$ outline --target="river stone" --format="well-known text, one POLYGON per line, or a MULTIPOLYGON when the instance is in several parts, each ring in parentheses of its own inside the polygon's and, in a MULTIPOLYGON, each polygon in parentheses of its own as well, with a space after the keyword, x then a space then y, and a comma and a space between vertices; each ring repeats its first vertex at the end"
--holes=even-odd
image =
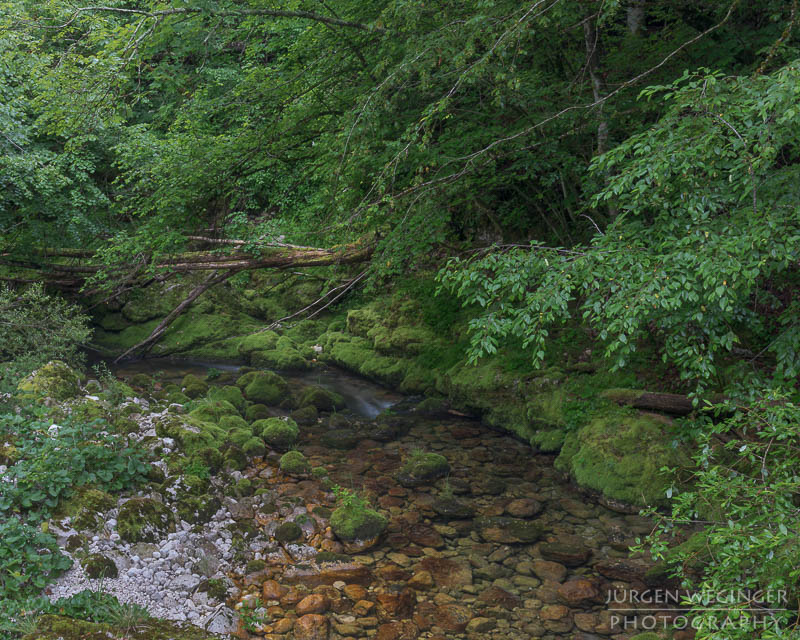
POLYGON ((409 620, 401 620, 382 624, 378 628, 376 636, 376 640, 416 640, 419 636, 419 629, 413 621, 409 620))
POLYGON ((409 528, 407 535, 410 541, 423 547, 428 547, 436 549, 440 548, 444 546, 444 541, 441 535, 429 525, 419 524, 409 528))
POLYGON ((504 544, 514 544, 518 543, 529 544, 536 542, 543 534, 543 528, 539 523, 508 517, 484 517, 475 519, 474 524, 481 538, 486 541, 504 544))
POLYGON ((539 548, 541 555, 546 559, 564 564, 568 567, 576 567, 585 564, 591 556, 591 550, 579 544, 574 544, 562 542, 551 542, 542 544, 539 548))
POLYGON ((464 606, 456 604, 448 604, 437 607, 437 625, 447 631, 460 633, 466 630, 468 624, 472 617, 471 610, 464 606))
POLYGON ((444 456, 434 453, 419 453, 410 457, 398 472, 397 477, 398 482, 404 487, 409 488, 421 486, 429 484, 439 478, 446 476, 450 471, 450 466, 448 461, 444 456))
POLYGON ((416 596, 414 591, 403 585, 388 585, 376 597, 378 605, 380 617, 385 620, 396 618, 407 618, 412 617, 416 603, 416 596))
POLYGON ((548 580, 560 583, 565 579, 568 570, 565 566, 559 563, 551 561, 539 559, 535 559, 532 563, 533 573, 543 581, 548 580))
POLYGON ((358 444, 360 440, 360 436, 352 429, 334 429, 326 432, 321 436, 321 442, 325 447, 341 450, 346 450, 355 448, 358 444))
POLYGON ((331 603, 329 598, 325 595, 320 593, 315 593, 307 596, 297 603, 295 609, 298 616, 302 616, 308 614, 321 614, 326 612, 329 608, 331 603))
POLYGON ((375 578, 369 568, 357 563, 332 563, 321 566, 293 566, 286 569, 283 576, 283 582, 290 584, 301 584, 311 588, 322 585, 332 585, 336 582, 341 581, 347 584, 369 585, 375 578))
POLYGON ((623 559, 617 560, 604 560, 596 563, 592 566, 598 573, 611 580, 618 580, 630 582, 639 581, 645 581, 645 574, 653 565, 638 561, 623 559))
POLYGON ((473 507, 468 503, 454 497, 444 497, 440 496, 434 500, 431 506, 436 513, 445 518, 452 519, 468 519, 474 517, 475 511, 473 507))
POLYGON ((528 498, 522 498, 511 501, 505 508, 505 512, 512 517, 525 518, 529 518, 534 516, 541 512, 542 508, 542 504, 536 500, 528 498))
POLYGON ((329 625, 328 620, 325 616, 317 614, 307 614, 298 618, 294 625, 294 634, 295 640, 327 640, 329 636, 329 625))
POLYGON ((562 584, 558 587, 558 596, 567 604, 574 607, 590 602, 596 602, 600 596, 600 590, 594 582, 585 578, 576 578, 568 581, 562 584))
POLYGON ((457 588, 472 584, 473 580, 472 569, 467 559, 457 558, 426 557, 418 565, 420 570, 429 572, 435 581, 438 587, 457 588))
POLYGON ((499 606, 509 610, 516 608, 521 607, 523 603, 521 599, 517 596, 512 594, 498 586, 493 585, 482 592, 478 599, 479 602, 491 606, 499 606))

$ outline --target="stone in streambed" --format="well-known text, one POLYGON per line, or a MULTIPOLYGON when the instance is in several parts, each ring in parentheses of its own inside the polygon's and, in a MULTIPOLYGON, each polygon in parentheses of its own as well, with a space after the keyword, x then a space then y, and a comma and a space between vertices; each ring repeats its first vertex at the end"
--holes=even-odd
POLYGON ((504 544, 515 544, 519 543, 530 544, 540 539, 544 532, 542 525, 535 522, 506 517, 484 517, 475 519, 474 525, 481 538, 487 542, 492 542, 504 544))
POLYGON ((329 624, 328 620, 324 615, 316 614, 307 614, 298 618, 294 625, 294 634, 295 640, 327 640, 329 637, 329 624))
POLYGON ((591 555, 591 550, 581 545, 562 542, 543 543, 539 548, 540 553, 545 559, 560 563, 568 567, 577 567, 587 563, 591 555))
POLYGON ((81 563, 87 576, 92 579, 96 579, 107 578, 112 579, 118 577, 118 570, 116 565, 113 560, 99 553, 88 555, 81 563))
POLYGON ((321 443, 325 446, 329 448, 341 450, 346 450, 355 448, 358 444, 361 438, 353 429, 333 429, 324 433, 321 438, 321 443))
POLYGON ((459 499, 454 496, 439 496, 434 501, 431 506, 436 513, 444 518, 451 519, 468 519, 474 517, 475 513, 475 509, 466 501, 459 499))
POLYGON ((410 455, 408 459, 401 468, 397 475, 397 479, 400 484, 407 488, 420 486, 428 484, 437 479, 446 476, 450 471, 450 467, 449 463, 445 457, 439 454, 433 453, 415 453, 410 455))

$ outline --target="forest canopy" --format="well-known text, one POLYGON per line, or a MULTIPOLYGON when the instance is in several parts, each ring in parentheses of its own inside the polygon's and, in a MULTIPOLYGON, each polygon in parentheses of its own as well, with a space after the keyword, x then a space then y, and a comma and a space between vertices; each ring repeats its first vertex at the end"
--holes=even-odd
POLYGON ((665 357, 701 387, 714 378, 718 352, 773 353, 772 369, 782 380, 798 375, 800 350, 796 302, 782 292, 796 276, 798 245, 796 202, 797 132, 796 2, 691 1, 379 2, 118 2, 84 6, 54 2, 4 2, 0 36, 0 164, 3 259, 9 265, 42 269, 53 283, 113 290, 133 278, 174 270, 184 252, 200 248, 255 257, 276 246, 329 247, 356 241, 369 247, 371 274, 381 278, 412 269, 433 252, 453 258, 441 275, 442 285, 485 310, 473 322, 473 355, 491 353, 504 341, 521 339, 537 362, 549 327, 577 314, 596 326, 609 354, 623 366, 642 334, 661 336, 665 357), (61 251, 60 266, 45 258, 54 247, 61 251))

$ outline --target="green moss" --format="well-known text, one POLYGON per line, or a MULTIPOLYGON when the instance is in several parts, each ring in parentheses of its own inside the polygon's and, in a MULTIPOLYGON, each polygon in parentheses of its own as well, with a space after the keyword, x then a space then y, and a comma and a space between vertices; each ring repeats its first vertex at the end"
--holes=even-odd
POLYGON ((248 406, 245 412, 245 417, 246 421, 251 423, 257 420, 265 419, 270 417, 270 412, 266 405, 260 404, 253 404, 248 406))
POLYGON ((250 574, 257 573, 264 570, 266 567, 266 562, 263 560, 259 560, 255 559, 249 561, 246 566, 245 570, 245 574, 250 574))
POLYGON ((530 399, 526 405, 527 417, 533 425, 540 428, 563 429, 566 425, 564 414, 564 406, 566 399, 566 393, 564 389, 560 388, 555 388, 537 394, 530 399))
POLYGON ((92 579, 107 578, 113 579, 118 577, 118 570, 113 560, 99 553, 95 553, 88 556, 81 561, 81 563, 87 576, 92 579))
POLYGON ((221 502, 217 497, 209 495, 203 495, 201 496, 187 496, 177 502, 177 511, 179 516, 182 520, 191 524, 201 524, 210 522, 221 506, 221 502))
POLYGON ((246 401, 240 389, 236 386, 228 385, 229 386, 216 387, 212 387, 207 394, 207 399, 214 401, 226 401, 232 405, 240 412, 244 411, 246 406, 246 401))
POLYGON ((215 474, 222 468, 223 460, 223 456, 219 450, 209 447, 204 447, 195 452, 190 459, 189 464, 194 463, 208 468, 210 473, 215 474))
POLYGON ((244 448, 244 444, 254 437, 254 429, 251 427, 247 427, 243 428, 232 429, 228 434, 228 438, 230 442, 243 449, 244 448))
POLYGON ((164 620, 149 619, 133 628, 117 628, 104 623, 94 623, 63 616, 49 615, 43 615, 38 619, 35 631, 23 636, 24 640, 108 640, 112 638, 126 638, 130 640, 218 640, 219 636, 212 635, 193 625, 189 625, 182 627, 164 620))
POLYGON ((168 508, 161 503, 149 498, 132 498, 123 504, 120 508, 118 517, 117 530, 123 540, 127 542, 155 542, 174 529, 171 514, 168 508))
POLYGON ((178 404, 183 405, 187 403, 191 400, 187 395, 180 391, 168 393, 166 400, 171 404, 178 404))
POLYGON ((381 356, 375 352, 370 341, 363 338, 347 336, 343 334, 336 335, 326 334, 330 346, 320 354, 322 358, 344 368, 355 372, 384 384, 395 387, 401 384, 406 375, 410 362, 404 359, 381 356))
POLYGON ((232 470, 236 470, 240 471, 246 469, 248 462, 248 458, 241 448, 234 445, 227 448, 225 452, 223 461, 224 467, 232 470))
POLYGON ((297 349, 290 347, 289 348, 260 351, 254 351, 250 357, 250 362, 253 366, 284 371, 299 371, 308 369, 311 365, 297 349))
POLYGON ((203 396, 208 392, 209 388, 208 384, 193 374, 187 374, 182 381, 182 390, 188 397, 194 399, 203 396))
POLYGON ((414 452, 408 458, 398 472, 398 481, 405 486, 418 486, 449 474, 450 466, 446 458, 440 454, 421 452, 414 452))
POLYGON ((279 338, 278 334, 273 331, 261 331, 247 336, 241 340, 238 350, 240 355, 246 357, 249 361, 249 356, 256 351, 262 351, 274 349, 277 343, 279 338))
POLYGON ((238 415, 226 415, 219 419, 219 426, 226 431, 231 431, 237 429, 251 431, 246 420, 245 420, 238 415))
POLYGON ((291 475, 304 475, 310 473, 310 465, 306 457, 300 451, 289 451, 281 456, 279 463, 279 468, 284 472, 291 475))
POLYGON ((300 526, 294 522, 287 521, 281 524, 275 531, 275 537, 279 542, 286 543, 298 540, 302 537, 302 530, 300 526))
POLYGON ((250 457, 262 457, 266 452, 266 447, 262 438, 252 437, 242 445, 242 449, 245 454, 250 457))
POLYGON ((312 406, 319 411, 331 411, 344 409, 346 405, 343 397, 337 393, 315 386, 307 386, 300 394, 298 401, 299 407, 312 406))
POLYGON ((346 323, 347 329, 351 334, 365 338, 370 330, 381 324, 381 319, 378 313, 373 308, 351 309, 347 314, 346 323))
POLYGON ((558 452, 561 448, 564 442, 565 434, 564 430, 554 429, 550 429, 537 432, 530 439, 530 444, 540 451, 546 453, 558 452))
POLYGON ((316 424, 318 420, 318 410, 313 406, 305 406, 292 412, 290 417, 299 425, 306 426, 316 424))
POLYGON ((343 506, 334 510, 330 519, 330 525, 335 535, 343 541, 366 540, 374 538, 382 533, 387 526, 388 522, 386 518, 378 512, 371 509, 355 506, 343 506))
POLYGON ((299 437, 299 429, 296 423, 289 418, 284 419, 280 418, 268 418, 270 419, 261 420, 254 422, 252 426, 254 432, 261 436, 268 446, 274 449, 281 450, 286 450, 296 443, 299 437))
POLYGON ((212 579, 214 578, 208 580, 207 585, 207 592, 210 598, 220 601, 224 601, 227 596, 227 587, 224 580, 218 579, 212 579))
POLYGON ((232 416, 240 418, 239 412, 236 407, 226 400, 205 400, 198 406, 188 414, 190 417, 203 422, 219 422, 225 416, 232 416))
POLYGON ((159 437, 168 437, 174 439, 179 447, 186 455, 191 456, 198 451, 205 448, 219 449, 227 436, 227 432, 214 423, 200 421, 191 417, 170 414, 155 422, 156 432, 159 437))
MULTIPOLYGON (((269 372, 252 372, 256 374, 251 378, 244 388, 244 395, 249 401, 266 405, 278 405, 287 392, 287 384, 285 380, 276 374, 269 372)), ((244 377, 250 376, 252 374, 246 374, 244 377)), ((236 385, 239 386, 239 380, 236 385)))
POLYGON ((579 485, 598 491, 608 498, 634 505, 658 505, 665 503, 665 490, 668 480, 659 470, 665 466, 687 467, 689 460, 683 450, 672 446, 672 438, 666 431, 664 423, 654 418, 620 410, 596 417, 576 433, 568 436, 556 461, 556 468, 570 474, 579 485))
POLYGON ((120 312, 113 312, 111 313, 107 313, 99 319, 98 323, 103 330, 108 331, 121 331, 131 324, 120 312))
POLYGON ((67 400, 80 394, 80 377, 76 372, 63 362, 55 360, 44 365, 18 383, 18 390, 24 394, 36 396, 47 396, 59 400, 67 400))

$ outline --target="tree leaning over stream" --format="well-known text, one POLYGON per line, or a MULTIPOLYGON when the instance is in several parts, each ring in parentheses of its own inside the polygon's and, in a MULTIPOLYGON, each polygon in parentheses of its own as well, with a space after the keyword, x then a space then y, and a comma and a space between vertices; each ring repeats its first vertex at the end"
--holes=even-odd
POLYGON ((753 343, 739 347, 759 354, 775 323, 784 328, 773 345, 781 375, 791 377, 799 353, 791 303, 782 292, 797 266, 796 217, 791 208, 796 160, 794 73, 797 8, 795 2, 580 2, 576 0, 423 3, 391 1, 326 3, 221 1, 195 4, 136 0, 98 5, 16 1, 3 3, 0 49, 3 76, 0 116, 2 258, 17 280, 47 275, 54 284, 115 292, 167 277, 179 270, 264 261, 278 251, 319 251, 361 240, 373 274, 392 277, 432 253, 481 249, 471 258, 464 254, 443 273, 444 283, 488 311, 474 322, 474 354, 488 353, 503 339, 523 340, 536 360, 549 323, 562 321, 578 302, 620 364, 627 362, 639 334, 662 335, 664 352, 687 379, 713 379, 715 352, 730 351, 746 332, 753 343), (766 299, 770 308, 763 332, 757 328, 766 299))

